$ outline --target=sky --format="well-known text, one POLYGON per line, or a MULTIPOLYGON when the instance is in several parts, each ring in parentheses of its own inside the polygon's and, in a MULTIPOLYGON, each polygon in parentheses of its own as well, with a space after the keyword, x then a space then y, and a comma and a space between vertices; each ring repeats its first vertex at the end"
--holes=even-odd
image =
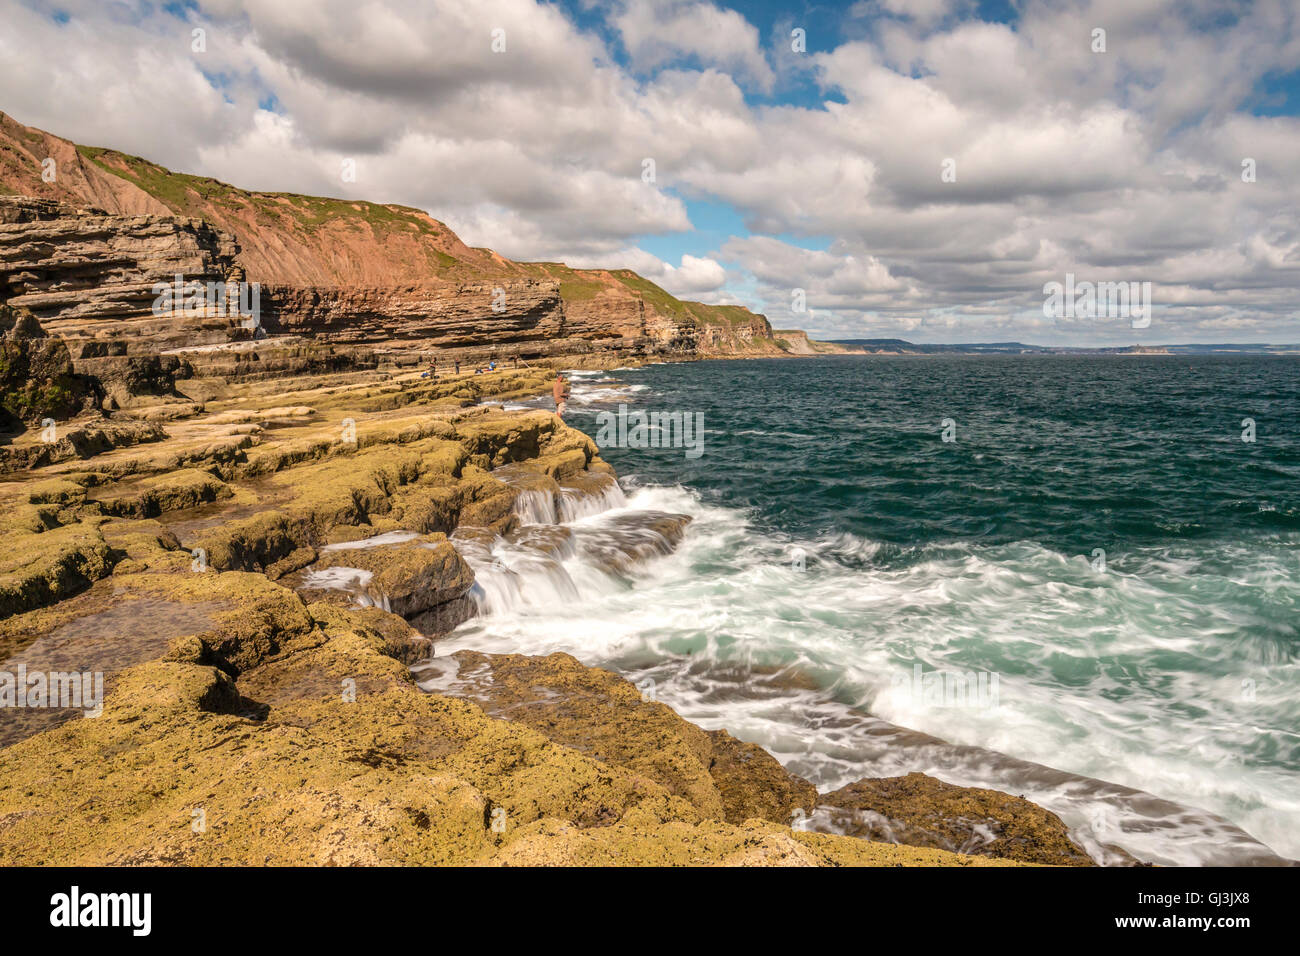
POLYGON ((579 267, 632 268, 684 299, 748 305, 782 328, 799 326, 822 338, 904 338, 919 342, 1019 341, 1069 345, 1300 341, 1300 4, 1295 0, 866 0, 852 3, 682 0, 186 0, 166 4, 135 0, 0 0, 0 111, 86 145, 107 146, 241 186, 398 203, 425 209, 468 241, 520 260, 560 260, 579 267), (1048 308, 1047 287, 1072 283, 1125 283, 1151 301, 1148 317, 1048 308))

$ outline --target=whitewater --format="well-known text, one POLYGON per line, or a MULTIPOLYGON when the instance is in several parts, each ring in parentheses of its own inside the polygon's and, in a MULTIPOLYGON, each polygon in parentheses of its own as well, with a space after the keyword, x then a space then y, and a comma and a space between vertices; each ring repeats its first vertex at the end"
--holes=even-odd
MULTIPOLYGON (((813 492, 795 462, 815 470, 817 432, 792 422, 787 410, 755 406, 776 375, 862 381, 860 361, 780 371, 775 363, 730 363, 577 374, 575 423, 612 403, 637 402, 703 412, 711 425, 705 462, 692 463, 668 450, 602 451, 623 476, 596 495, 567 495, 559 504, 525 492, 515 507, 528 528, 567 527, 567 535, 457 542, 476 573, 479 615, 437 644, 438 659, 460 649, 535 655, 561 651, 620 673, 689 720, 759 744, 824 792, 859 779, 921 771, 950 782, 1017 793, 1060 814, 1075 840, 1101 863, 1123 863, 1122 853, 1165 865, 1273 863, 1300 856, 1300 698, 1293 610, 1300 593, 1300 552, 1291 503, 1266 482, 1269 502, 1255 501, 1241 478, 1226 492, 1226 520, 1210 521, 1222 489, 1212 468, 1196 473, 1207 497, 1153 509, 1140 498, 1072 514, 1062 502, 1104 493, 1104 479, 1076 474, 1090 450, 1067 435, 1057 450, 1033 432, 1029 441, 1049 450, 1034 468, 1011 452, 1006 431, 961 451, 964 484, 979 485, 990 456, 1009 462, 1022 486, 992 485, 978 510, 974 491, 952 499, 953 465, 927 483, 908 472, 917 454, 884 431, 842 446, 869 449, 847 483, 872 489, 882 511, 877 534, 865 533, 863 513, 836 490, 846 479, 828 466, 813 492), (995 694, 947 699, 921 690, 921 676, 991 674, 995 694), (677 547, 637 547, 652 536, 644 515, 688 515, 692 521, 677 547), (989 502, 1036 494, 1053 499, 1025 516, 1001 519, 989 502), (610 565, 604 541, 639 558, 610 565), (900 474, 918 488, 898 492, 900 474), (882 449, 895 456, 881 473, 882 449)), ((931 378, 927 388, 952 393, 954 376, 987 393, 988 363, 947 370, 887 367, 899 379, 931 378)), ((1115 381, 1117 375, 1169 377, 1158 363, 1153 368, 1056 367, 1051 378, 1115 381)), ((1076 402, 1066 414, 1110 448, 1118 442, 1076 402)), ((1289 452, 1264 464, 1288 489, 1295 474, 1289 452)), ((948 407, 967 430, 981 417, 949 396, 948 407)), ((937 426, 925 454, 936 454, 940 404, 924 412, 937 426)), ((908 422, 893 409, 892 434, 910 435, 908 422)), ((1129 429, 1124 454, 1144 458, 1129 429)))

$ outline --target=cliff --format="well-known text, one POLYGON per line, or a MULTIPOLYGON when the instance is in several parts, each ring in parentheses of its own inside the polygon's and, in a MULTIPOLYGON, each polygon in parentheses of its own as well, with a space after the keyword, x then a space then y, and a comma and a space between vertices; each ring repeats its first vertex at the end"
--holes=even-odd
POLYGON ((832 354, 861 354, 861 350, 849 348, 837 343, 812 340, 803 330, 791 329, 771 330, 771 335, 780 348, 792 356, 810 356, 832 354))
POLYGON ((48 332, 65 340, 77 359, 105 353, 104 343, 113 340, 129 344, 132 352, 147 352, 187 345, 229 341, 232 322, 209 322, 207 315, 176 310, 160 317, 152 311, 156 282, 172 283, 177 273, 197 282, 223 281, 233 268, 239 247, 231 234, 222 233, 203 220, 150 215, 112 216, 101 210, 24 197, 0 196, 0 300, 32 312, 48 332))
POLYGON ((396 350, 422 353, 447 347, 539 359, 608 350, 620 354, 669 354, 684 358, 715 355, 781 354, 765 318, 739 306, 713 306, 680 300, 632 271, 574 270, 560 263, 517 263, 490 250, 467 247, 447 226, 418 210, 396 205, 244 190, 212 179, 173 172, 141 158, 77 144, 22 125, 0 112, 0 192, 50 201, 40 206, 12 199, 0 247, 0 297, 17 296, 53 334, 81 339, 130 339, 132 351, 171 348, 180 337, 197 346, 238 338, 237 323, 165 324, 165 334, 146 312, 149 280, 179 272, 198 281, 222 280, 233 267, 264 288, 265 332, 298 334, 333 343, 395 342, 396 350))
POLYGON ((690 531, 687 515, 623 510, 603 536, 586 541, 558 515, 601 510, 618 486, 594 442, 545 410, 504 411, 498 403, 532 398, 548 389, 550 370, 525 367, 448 374, 446 358, 492 356, 614 363, 654 356, 783 354, 762 315, 679 300, 631 271, 574 270, 557 263, 517 263, 465 245, 438 221, 401 207, 244 191, 25 128, 0 114, 0 203, 0 323, 4 402, 21 420, 0 445, 0 864, 269 864, 1088 865, 1058 817, 1016 796, 951 786, 919 776, 864 781, 825 795, 755 745, 691 724, 620 677, 563 655, 437 654, 437 640, 480 612, 485 575, 499 574, 491 549, 525 542, 541 561, 578 549, 614 576, 673 551, 690 531), (211 306, 158 308, 157 288, 178 274, 197 283, 260 282, 257 321, 211 306), (440 376, 402 368, 439 357, 440 376), (54 181, 40 179, 43 160, 54 159, 54 181))

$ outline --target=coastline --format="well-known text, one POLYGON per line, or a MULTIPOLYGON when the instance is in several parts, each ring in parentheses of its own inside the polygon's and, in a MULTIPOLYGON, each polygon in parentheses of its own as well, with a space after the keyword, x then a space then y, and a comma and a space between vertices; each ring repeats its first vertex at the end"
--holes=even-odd
MULTIPOLYGON (((56 460, 7 475, 2 487, 11 546, 4 570, 3 654, 29 670, 100 669, 108 688, 101 717, 29 709, 0 752, 0 817, 7 832, 0 863, 489 863, 976 865, 1003 862, 1089 864, 1055 816, 1013 796, 917 781, 873 782, 836 797, 841 816, 886 810, 911 823, 908 846, 804 830, 825 799, 760 748, 693 726, 621 678, 566 656, 436 654, 436 638, 471 613, 473 574, 457 551, 473 535, 518 533, 525 491, 577 504, 604 493, 614 479, 591 440, 546 412, 502 410, 478 405, 542 392, 542 373, 505 371, 447 381, 343 382, 309 376, 239 384, 145 440, 56 460), (1006 837, 974 856, 952 853, 968 841, 972 812, 1006 837), (431 664, 461 674, 463 686, 421 691, 410 667, 431 664), (362 571, 341 588, 317 586, 338 569, 362 571)), ((645 518, 664 550, 689 529, 672 515, 645 518)))
MULTIPOLYGON (((1289 830, 1285 749, 1244 784, 1219 780, 1217 752, 1245 745, 1253 715, 1236 711, 1235 678, 1255 676, 1248 662, 1212 669, 1188 659, 1175 693, 1144 678, 1159 671, 1158 652, 1128 636, 1118 622, 1150 614, 1152 633, 1175 639, 1179 620, 1209 634, 1217 608, 1256 608, 1266 616, 1279 601, 1238 590, 1276 566, 1290 567, 1285 535, 1270 535, 1290 522, 1266 503, 1287 500, 1281 483, 1255 488, 1262 507, 1243 520, 1267 539, 1225 567, 1218 548, 1237 540, 1233 492, 1212 495, 1199 525, 1193 507, 1165 505, 1164 526, 1137 531, 1148 501, 1126 496, 1125 478, 1110 471, 1080 492, 1066 483, 1035 483, 1044 465, 1090 475, 1089 442, 1113 434, 1110 408, 1167 400, 1176 385, 1155 385, 1168 361, 1146 363, 1140 387, 1098 393, 1088 389, 1128 363, 956 361, 940 365, 885 359, 771 366, 726 363, 583 375, 574 424, 591 432, 626 395, 630 408, 689 410, 711 424, 705 461, 632 443, 605 452, 627 482, 632 505, 688 513, 695 518, 680 554, 648 571, 627 594, 586 581, 570 566, 584 598, 581 609, 521 608, 502 620, 500 637, 475 624, 455 645, 536 654, 565 649, 638 680, 653 678, 684 718, 740 731, 826 791, 856 778, 920 770, 951 782, 1021 794, 1058 814, 1095 859, 1106 860, 1094 841, 1117 843, 1135 857, 1167 866, 1276 865, 1296 855, 1289 830), (933 706, 891 684, 921 660, 927 670, 1004 677, 1001 705, 933 706), (1014 415, 975 417, 984 387, 999 375, 1014 407, 1053 408, 1051 434, 1014 415), (1161 720, 1187 700, 1215 699, 1222 692, 1240 738, 1217 729, 1212 719, 1161 720), (1090 493, 1117 505, 1108 522, 1098 525, 1086 505, 1060 508, 1061 496, 1090 493), (940 443, 935 409, 953 409, 962 429, 960 445, 940 443), (1176 743, 1184 733, 1207 747, 1184 760, 1176 743), (1090 550, 1104 542, 1112 573, 1099 572, 1090 550), (776 682, 754 673, 755 664, 788 669, 776 682), (1061 698, 1061 665, 1043 666, 1053 652, 1071 666, 1061 698), (1119 670, 1126 696, 1109 696, 1107 676, 1119 670), (1004 505, 1008 499, 1045 504, 1031 513, 1004 505), (1193 591, 1202 586, 1222 597, 1209 606, 1193 591), (1094 395, 1082 406, 1060 404, 1061 396, 1094 395), (897 493, 897 477, 926 479, 897 493), (1155 719, 1140 735, 1119 730, 1155 719), (768 394, 789 395, 790 401, 767 404, 768 394)), ((1188 449, 1216 433, 1216 417, 1186 413, 1150 436, 1188 449)), ((1180 474, 1174 461, 1148 468, 1183 500, 1197 500, 1196 485, 1227 489, 1215 476, 1180 474)), ((1216 384, 1233 377, 1233 367, 1205 359, 1191 373, 1216 384)), ((1223 643, 1196 641, 1196 660, 1219 660, 1223 643)), ((1270 707, 1239 705, 1275 727, 1285 714, 1270 707)), ((1231 480, 1235 459, 1223 459, 1215 470, 1231 480)))
MULTIPOLYGON (((552 560, 587 545, 615 576, 668 555, 690 534, 690 515, 648 511, 623 515, 587 544, 572 518, 620 510, 617 477, 590 438, 541 411, 508 408, 543 393, 555 369, 603 371, 712 360, 939 356, 818 342, 743 308, 682 301, 628 270, 573 270, 559 263, 517 263, 464 244, 419 210, 298 196, 285 201, 211 182, 233 204, 272 215, 271 225, 241 219, 159 166, 62 141, 86 182, 53 190, 33 182, 30 168, 0 164, 0 178, 25 194, 0 199, 0 243, 10 251, 0 282, 6 353, 5 405, 19 412, 0 451, 0 493, 9 552, 0 563, 0 658, 12 665, 0 694, 14 695, 30 674, 82 672, 107 686, 103 717, 66 721, 46 701, 6 710, 0 733, 0 823, 23 848, 0 852, 0 862, 786 863, 964 865, 992 860, 1065 865, 1138 862, 1118 847, 1082 849, 1056 814, 999 790, 951 786, 918 774, 858 780, 821 794, 757 746, 696 726, 622 679, 561 654, 531 657, 466 648, 439 658, 438 639, 482 612, 496 545, 504 540, 552 560), (148 307, 150 281, 172 275, 244 284, 245 269, 267 282, 266 321, 148 307), (397 222, 438 264, 417 283, 371 228, 397 222), (325 209, 348 263, 303 224, 301 204, 325 209), (266 251, 283 240, 302 254, 292 268, 266 251), (288 826, 287 846, 271 845, 252 835, 288 826), (182 803, 204 821, 188 840, 182 803), (240 791, 254 777, 271 783, 253 800, 240 791), (113 209, 85 208, 84 184, 113 209), (47 780, 92 799, 77 807, 47 780), (217 782, 187 770, 210 763, 217 782), (420 372, 442 361, 442 378, 420 372), (453 359, 467 372, 447 377, 453 359)), ((0 113, 0 132, 20 147, 29 132, 0 113)), ((1170 355, 1142 347, 1107 354, 1170 355)))

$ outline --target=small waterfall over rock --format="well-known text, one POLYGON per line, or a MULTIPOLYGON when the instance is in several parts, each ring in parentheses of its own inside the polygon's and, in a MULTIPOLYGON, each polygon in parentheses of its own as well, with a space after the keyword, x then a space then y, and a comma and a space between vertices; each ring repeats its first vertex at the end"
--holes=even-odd
POLYGON ((638 561, 671 552, 689 519, 656 512, 626 511, 627 500, 613 475, 585 472, 563 479, 558 485, 543 476, 506 467, 493 472, 500 479, 519 488, 512 508, 522 525, 503 537, 479 528, 459 528, 452 536, 454 545, 474 571, 476 582, 470 593, 480 616, 508 615, 533 609, 548 609, 594 598, 626 587, 625 574, 638 561))
MULTIPOLYGON (((505 465, 491 474, 514 489, 513 511, 519 525, 504 536, 484 527, 462 526, 450 535, 451 545, 474 573, 474 582, 466 597, 478 617, 495 617, 534 613, 594 600, 627 588, 634 565, 671 552, 683 535, 689 517, 656 511, 629 509, 625 495, 612 474, 581 472, 558 481, 517 465, 505 465)), ((320 563, 302 572, 295 585, 305 592, 328 590, 345 592, 355 605, 390 608, 390 598, 377 590, 374 572, 350 566, 353 559, 341 555, 359 554, 380 547, 398 547, 413 541, 419 546, 434 547, 415 541, 422 535, 410 530, 391 530, 368 538, 322 546, 320 563), (323 560, 332 554, 332 564, 323 560)), ((408 620, 423 630, 428 623, 408 614, 408 620)), ((438 632, 453 629, 466 618, 460 616, 438 632)))
POLYGON ((356 604, 363 607, 377 606, 386 611, 391 610, 387 596, 374 594, 370 587, 373 577, 373 572, 362 569, 340 566, 308 570, 302 578, 299 588, 306 591, 319 590, 339 590, 347 592, 356 604))
POLYGON ((611 510, 626 507, 627 499, 613 475, 585 472, 566 478, 557 484, 550 479, 532 473, 515 471, 503 468, 493 473, 498 479, 518 488, 512 509, 524 525, 567 524, 611 510))
POLYGON ((566 482, 562 484, 558 509, 561 523, 569 523, 614 509, 626 507, 628 500, 612 475, 586 474, 581 482, 566 482))
POLYGON ((518 492, 512 507, 515 514, 526 524, 555 524, 559 521, 554 493, 544 490, 523 490, 518 492))
POLYGON ((419 533, 414 531, 392 531, 356 540, 325 545, 318 550, 323 553, 346 550, 366 549, 409 541, 419 537, 419 533))
POLYGON ((573 556, 572 543, 556 540, 567 535, 568 529, 551 525, 537 530, 566 533, 544 540, 529 528, 505 538, 475 529, 460 529, 452 537, 454 545, 475 573, 475 584, 469 593, 480 615, 510 613, 532 606, 542 607, 580 599, 579 590, 564 562, 564 558, 573 556))

